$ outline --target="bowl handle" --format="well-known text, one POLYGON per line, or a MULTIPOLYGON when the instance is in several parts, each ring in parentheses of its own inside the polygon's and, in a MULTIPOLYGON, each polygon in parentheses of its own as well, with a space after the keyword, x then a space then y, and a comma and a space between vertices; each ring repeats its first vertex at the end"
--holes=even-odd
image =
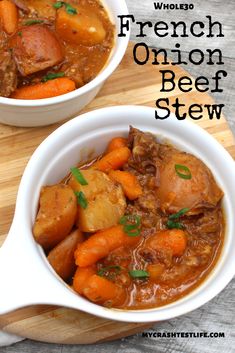
POLYGON ((52 270, 43 259, 40 254, 39 247, 35 246, 34 241, 29 241, 28 236, 20 236, 24 231, 27 232, 27 229, 23 229, 19 226, 20 222, 14 220, 6 240, 0 250, 0 315, 4 314, 21 307, 37 304, 67 305, 66 304, 63 299, 66 291, 66 296, 68 299, 68 289, 65 284, 61 286, 61 280, 57 278, 52 270))

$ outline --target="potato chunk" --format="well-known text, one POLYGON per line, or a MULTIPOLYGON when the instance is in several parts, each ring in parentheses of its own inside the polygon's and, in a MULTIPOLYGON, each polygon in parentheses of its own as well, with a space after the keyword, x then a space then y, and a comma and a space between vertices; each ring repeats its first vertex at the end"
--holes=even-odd
POLYGON ((54 19, 56 15, 56 11, 54 7, 53 6, 55 2, 54 0, 24 0, 23 3, 23 5, 27 8, 31 15, 35 16, 35 15, 39 18, 54 19))
POLYGON ((76 192, 82 191, 87 199, 88 205, 86 209, 79 207, 78 210, 78 220, 77 222, 79 229, 85 232, 96 232, 96 231, 111 227, 117 224, 124 213, 126 206, 126 201, 121 186, 112 181, 105 173, 95 170, 85 170, 81 172, 89 185, 80 185, 73 175, 68 183, 76 192))
POLYGON ((13 51, 13 56, 17 65, 18 70, 20 71, 21 75, 26 76, 48 68, 58 64, 62 61, 64 57, 62 49, 59 42, 54 34, 47 26, 38 24, 36 25, 26 26, 19 29, 19 32, 14 35, 11 39, 11 44, 13 51))
POLYGON ((69 186, 61 184, 57 185, 42 187, 40 198, 40 206, 33 229, 33 233, 36 240, 45 250, 49 250, 55 246, 67 236, 70 232, 75 222, 77 211, 77 203, 76 198, 73 191, 69 186))
POLYGON ((66 41, 71 43, 84 45, 85 46, 92 46, 100 43, 104 40, 106 36, 106 32, 103 26, 102 22, 96 13, 92 12, 92 9, 87 8, 80 5, 75 6, 73 3, 73 8, 75 8, 78 14, 71 14, 67 13, 65 8, 63 7, 57 11, 56 24, 56 30, 60 37, 66 41))
POLYGON ((79 243, 83 242, 84 238, 80 230, 78 229, 74 231, 63 240, 54 248, 50 252, 48 255, 48 260, 51 265, 59 276, 64 280, 67 280, 72 277, 75 272, 76 268, 74 254, 78 244, 79 243))

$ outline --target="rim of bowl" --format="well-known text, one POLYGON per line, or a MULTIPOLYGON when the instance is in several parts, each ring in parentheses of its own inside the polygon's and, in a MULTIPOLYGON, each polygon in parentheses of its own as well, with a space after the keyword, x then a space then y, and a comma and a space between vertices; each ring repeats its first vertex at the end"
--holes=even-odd
MULTIPOLYGON (((104 82, 113 72, 117 68, 124 56, 129 42, 130 36, 130 30, 126 36, 121 38, 117 36, 117 30, 115 36, 115 41, 114 46, 106 64, 94 79, 83 86, 71 92, 58 96, 49 98, 30 100, 14 99, 12 98, 0 97, 0 104, 11 106, 26 107, 38 107, 49 106, 55 104, 62 103, 84 94, 95 88, 104 82)), ((125 0, 118 0, 117 3, 119 7, 118 11, 127 15, 129 14, 128 8, 125 0)), ((109 0, 100 0, 103 2, 107 12, 110 12, 110 17, 114 18, 118 15, 109 9, 109 0)))
MULTIPOLYGON (((78 297, 80 299, 80 308, 79 305, 79 300, 76 300, 77 294, 69 289, 66 284, 59 278, 56 279, 61 282, 60 285, 65 287, 68 292, 68 298, 66 306, 83 311, 101 317, 118 321, 133 322, 149 322, 160 321, 173 318, 190 312, 202 306, 222 291, 231 280, 235 273, 235 266, 231 265, 235 263, 235 258, 231 258, 231 233, 234 227, 234 221, 232 218, 232 206, 235 205, 230 197, 225 206, 229 208, 226 213, 228 217, 226 233, 230 236, 226 238, 220 255, 212 270, 199 286, 183 297, 169 304, 159 307, 149 309, 133 310, 113 309, 108 309, 94 303, 89 302, 86 298, 78 297), (81 303, 86 304, 83 309, 81 303)), ((17 199, 25 198, 25 192, 28 188, 27 182, 37 161, 37 157, 42 158, 42 154, 63 134, 68 134, 70 130, 76 126, 78 119, 77 117, 67 122, 57 129, 44 140, 34 153, 32 160, 30 160, 22 178, 24 185, 21 185, 17 199)), ((187 130, 193 128, 194 134, 198 133, 203 138, 209 140, 209 145, 217 151, 220 156, 222 155, 225 165, 232 170, 232 174, 235 175, 234 161, 227 151, 205 130, 189 121, 184 121, 187 130)), ((106 113, 105 122, 107 118, 107 112, 111 113, 115 110, 119 114, 125 114, 129 110, 145 113, 156 110, 154 108, 138 106, 115 106, 113 107, 103 108, 86 113, 78 116, 81 124, 85 118, 89 122, 89 116, 95 118, 96 113, 106 113)), ((29 211, 21 209, 22 220, 29 211)), ((179 123, 173 114, 171 114, 173 124, 179 123)), ((51 304, 63 305, 60 302, 50 303, 51 304)), ((213 170, 216 179, 218 182, 217 173, 213 170)), ((227 180, 223 185, 230 184, 227 180)), ((45 261, 41 255, 40 261, 45 261)), ((21 202, 19 202, 17 209, 19 209, 21 202)), ((219 177, 220 181, 224 177, 219 177)), ((202 152, 200 149, 199 156, 202 152)), ((32 239, 36 246, 36 242, 32 239)), ((30 233, 32 234, 31 228, 30 233)))

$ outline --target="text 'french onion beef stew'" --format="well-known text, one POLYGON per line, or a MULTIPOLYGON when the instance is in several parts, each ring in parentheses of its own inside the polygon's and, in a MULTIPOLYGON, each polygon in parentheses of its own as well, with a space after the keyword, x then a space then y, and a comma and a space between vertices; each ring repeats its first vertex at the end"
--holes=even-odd
POLYGON ((43 247, 53 268, 77 292, 91 301, 104 306, 131 309, 142 309, 156 307, 175 301, 190 292, 202 282, 214 266, 222 248, 224 231, 224 219, 221 204, 223 193, 217 185, 211 172, 204 163, 191 154, 183 152, 167 144, 159 143, 152 134, 143 132, 131 127, 128 138, 118 137, 112 139, 103 155, 82 165, 72 167, 69 175, 59 184, 43 187, 41 191, 39 209, 33 230, 36 241, 43 247))
POLYGON ((112 49, 114 41, 114 27, 110 20, 106 11, 99 0, 70 0, 66 1, 44 0, 0 0, 0 96, 21 99, 34 99, 49 98, 70 92, 86 84, 96 77, 107 61, 112 49))

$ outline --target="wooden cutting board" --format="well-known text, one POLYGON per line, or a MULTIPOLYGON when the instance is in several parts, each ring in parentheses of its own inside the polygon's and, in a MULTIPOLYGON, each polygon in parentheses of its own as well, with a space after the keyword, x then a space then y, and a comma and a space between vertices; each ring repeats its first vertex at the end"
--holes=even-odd
MULTIPOLYGON (((99 318, 85 313, 69 309, 49 306, 34 306, 18 310, 14 312, 0 317, 0 329, 32 339, 46 342, 76 344, 85 344, 94 343, 121 338, 141 331, 150 326, 149 324, 121 323, 99 318)), ((2 244, 8 232, 13 217, 16 194, 21 177, 27 162, 35 149, 59 124, 41 128, 19 128, 0 125, 0 245, 2 244)), ((107 106, 131 104, 144 105, 154 107, 156 99, 165 96, 160 92, 161 86, 161 76, 158 70, 165 69, 170 69, 174 71, 177 79, 184 74, 188 75, 181 67, 169 66, 154 66, 150 65, 140 66, 134 63, 132 56, 133 45, 130 44, 122 63, 106 83, 97 97, 83 112, 85 112, 107 106)), ((217 120, 208 120, 206 113, 204 118, 196 122, 216 138, 228 151, 235 158, 235 145, 233 136, 224 118, 217 120)), ((175 90, 167 95, 172 103, 177 96, 187 107, 194 103, 205 104, 210 104, 214 101, 209 95, 195 91, 186 94, 175 90)))

